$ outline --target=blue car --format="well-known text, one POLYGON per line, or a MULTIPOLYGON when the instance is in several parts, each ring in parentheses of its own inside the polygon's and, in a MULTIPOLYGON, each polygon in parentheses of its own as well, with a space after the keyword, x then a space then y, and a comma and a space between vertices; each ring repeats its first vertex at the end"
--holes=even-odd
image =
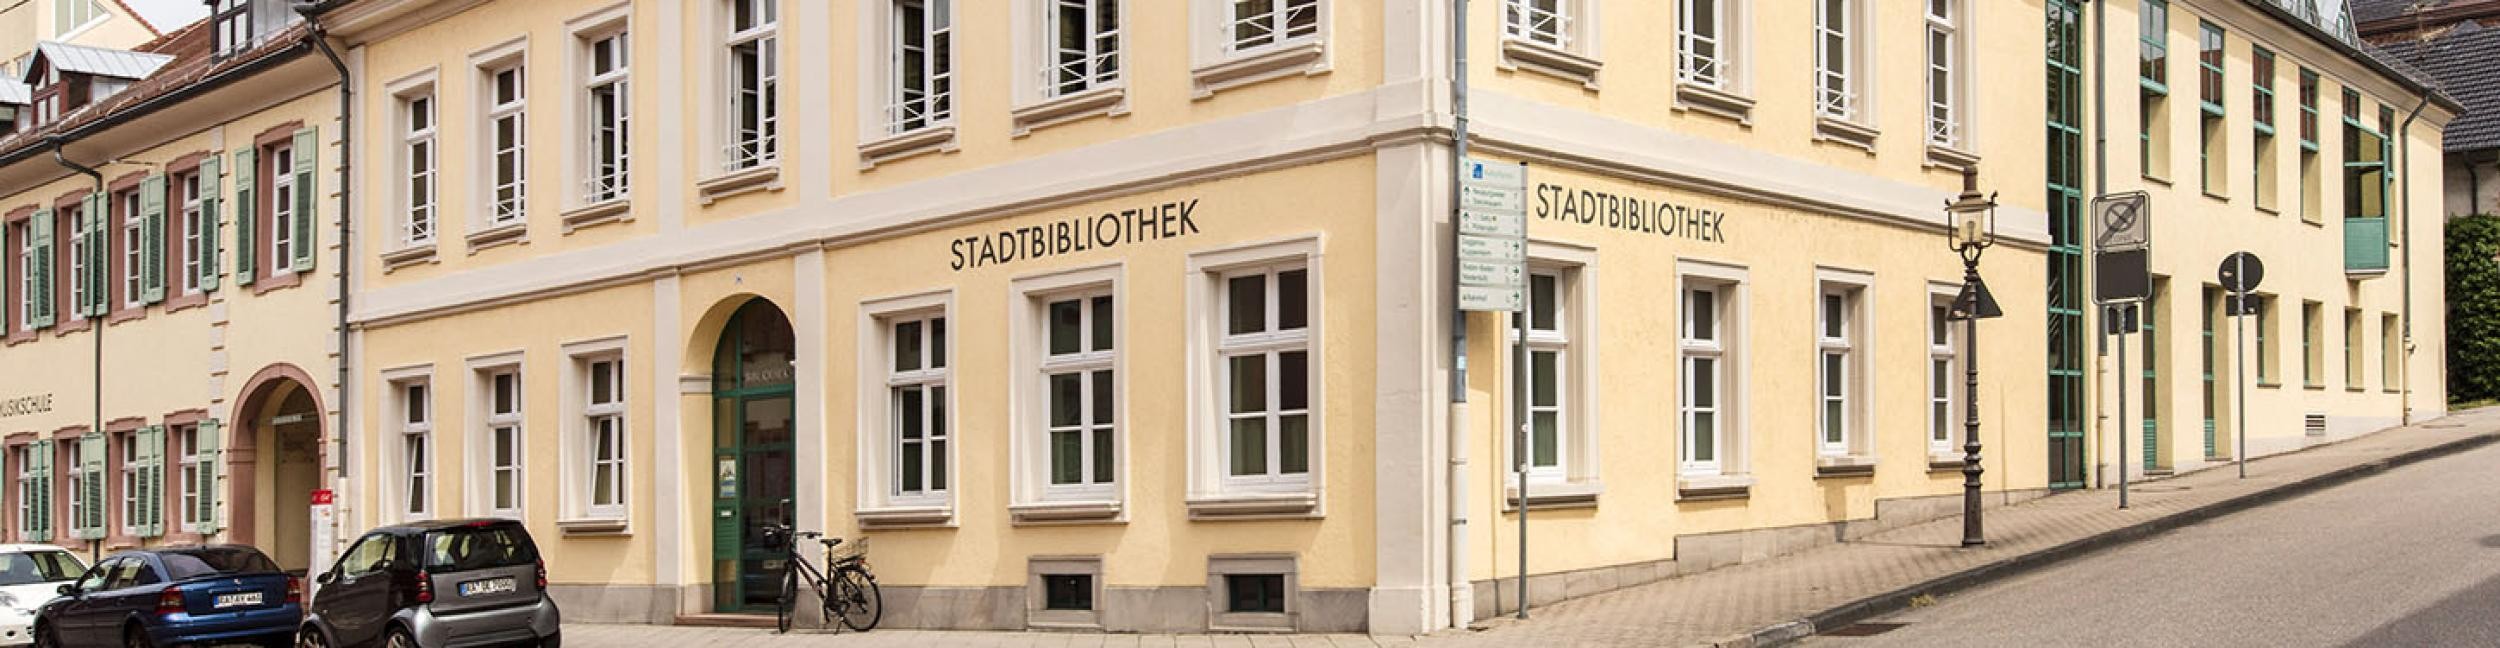
POLYGON ((284 572, 260 550, 240 545, 208 545, 136 550, 115 554, 87 570, 78 580, 59 587, 60 597, 45 604, 37 613, 33 632, 37 648, 71 648, 93 646, 133 647, 246 644, 289 646, 302 616, 302 581, 284 572))

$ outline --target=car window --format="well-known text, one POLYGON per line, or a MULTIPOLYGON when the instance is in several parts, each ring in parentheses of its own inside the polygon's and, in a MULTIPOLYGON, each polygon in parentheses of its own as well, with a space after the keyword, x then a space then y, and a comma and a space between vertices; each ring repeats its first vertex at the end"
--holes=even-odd
POLYGON ((338 570, 346 575, 359 576, 379 571, 383 565, 393 554, 393 537, 376 533, 360 540, 340 561, 338 570))
POLYGON ((134 558, 125 558, 118 560, 105 589, 115 590, 128 588, 142 584, 139 578, 145 565, 145 561, 134 558))
POLYGON ((200 576, 240 573, 261 573, 278 572, 279 568, 265 555, 250 547, 232 546, 218 546, 183 550, 158 554, 165 563, 170 577, 175 580, 184 580, 200 576))
POLYGON ((526 533, 516 523, 490 526, 448 528, 427 533, 424 540, 425 568, 441 572, 458 572, 535 564, 538 558, 534 545, 526 533))
POLYGON ((85 570, 72 555, 61 551, 33 551, 20 553, 0 553, 0 586, 11 586, 75 580, 85 570))
POLYGON ((103 589, 106 580, 111 574, 126 559, 114 558, 105 561, 87 571, 77 584, 77 589, 81 591, 98 591, 103 589))

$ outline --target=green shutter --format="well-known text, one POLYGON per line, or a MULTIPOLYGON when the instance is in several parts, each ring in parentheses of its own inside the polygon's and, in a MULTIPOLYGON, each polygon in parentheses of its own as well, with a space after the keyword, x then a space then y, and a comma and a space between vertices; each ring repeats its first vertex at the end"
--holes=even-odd
POLYGON ((91 540, 105 538, 104 507, 107 501, 104 497, 105 475, 107 465, 106 456, 108 449, 107 437, 97 433, 91 433, 79 438, 81 480, 83 484, 78 504, 80 514, 77 526, 77 537, 91 540))
POLYGON ((143 430, 139 452, 146 458, 139 468, 140 494, 139 498, 140 510, 138 524, 141 536, 150 538, 163 536, 165 428, 161 426, 151 426, 143 430))
POLYGON ((256 268, 255 182, 256 150, 249 148, 236 150, 234 154, 236 162, 233 173, 235 182, 234 220, 236 235, 235 265, 234 272, 238 287, 253 284, 256 268))
POLYGON ((163 301, 166 282, 165 261, 166 236, 166 178, 160 175, 146 177, 140 184, 140 195, 143 237, 141 280, 143 304, 155 304, 163 301))
POLYGON ((218 531, 216 514, 219 489, 216 476, 223 457, 222 447, 219 443, 220 421, 213 419, 201 422, 199 429, 199 452, 207 457, 202 463, 199 478, 201 482, 199 508, 190 514, 195 516, 200 533, 205 536, 218 531))
POLYGON ((110 247, 112 228, 103 193, 90 193, 83 201, 83 210, 88 222, 89 285, 89 317, 101 319, 108 314, 112 304, 111 293, 112 284, 111 265, 113 258, 110 247))
POLYGON ((38 209, 30 219, 30 237, 34 246, 33 295, 26 296, 34 302, 32 322, 36 328, 48 328, 54 324, 57 300, 55 295, 54 280, 56 265, 53 259, 55 222, 49 209, 38 209))
POLYGON ((52 536, 51 532, 53 527, 52 504, 57 487, 52 477, 52 467, 54 463, 54 444, 48 440, 40 440, 31 444, 29 455, 34 481, 33 507, 35 511, 35 526, 27 531, 28 540, 35 542, 49 542, 52 536))
POLYGON ((318 214, 317 165, 319 146, 317 127, 300 129, 293 135, 295 206, 292 269, 297 272, 308 272, 313 270, 317 247, 316 238, 318 214))
POLYGON ((197 173, 201 187, 202 232, 198 282, 204 292, 214 292, 219 286, 219 265, 221 245, 220 206, 222 198, 223 179, 221 175, 221 158, 214 156, 203 159, 197 173))

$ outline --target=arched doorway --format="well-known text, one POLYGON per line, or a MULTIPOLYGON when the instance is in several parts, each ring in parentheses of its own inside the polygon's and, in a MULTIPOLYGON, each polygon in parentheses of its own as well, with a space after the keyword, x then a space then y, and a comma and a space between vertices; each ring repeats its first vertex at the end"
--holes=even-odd
POLYGON ((724 328, 713 360, 712 498, 714 611, 722 612, 768 612, 775 605, 784 568, 782 555, 764 533, 769 527, 794 523, 794 467, 795 359, 793 329, 784 314, 764 299, 752 299, 739 307, 724 328))
POLYGON ((301 574, 318 561, 311 540, 310 494, 321 486, 323 423, 322 409, 306 375, 296 368, 281 365, 265 369, 248 384, 235 419, 238 423, 226 452, 234 503, 229 541, 260 547, 285 570, 301 574))

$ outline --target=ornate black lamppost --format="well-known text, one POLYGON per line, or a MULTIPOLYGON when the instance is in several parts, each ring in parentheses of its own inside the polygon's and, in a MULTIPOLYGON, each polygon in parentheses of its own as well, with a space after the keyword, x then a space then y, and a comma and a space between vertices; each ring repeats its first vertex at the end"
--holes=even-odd
POLYGON ((1979 434, 1978 380, 1976 328, 1977 320, 2001 316, 2001 311, 1987 290, 1978 272, 1978 264, 1983 251, 1994 244, 1996 222, 1994 193, 1983 195, 1978 190, 1975 170, 1966 169, 1963 174, 1964 190, 1947 205, 1949 246, 1960 256, 1965 268, 1965 283, 1950 312, 1951 316, 1962 321, 1965 327, 1963 355, 1966 377, 1965 391, 1966 403, 1964 475, 1964 534, 1961 545, 1968 547, 1984 545, 1981 512, 1981 444, 1979 434))

